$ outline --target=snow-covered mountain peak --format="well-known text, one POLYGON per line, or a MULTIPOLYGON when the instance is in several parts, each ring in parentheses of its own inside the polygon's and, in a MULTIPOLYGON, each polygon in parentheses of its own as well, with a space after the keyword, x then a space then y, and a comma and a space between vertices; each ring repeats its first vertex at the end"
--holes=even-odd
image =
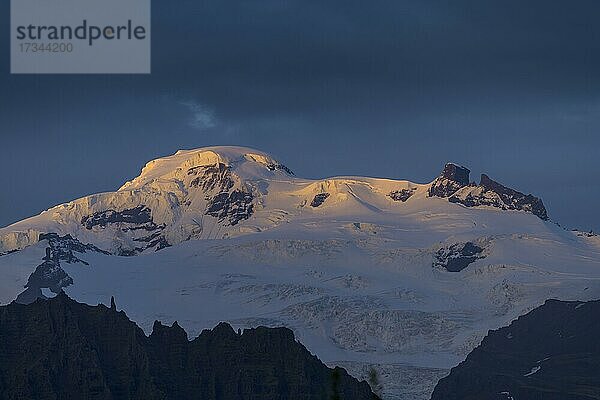
MULTIPOLYGON (((178 151, 174 154, 147 162, 139 176, 126 183, 118 191, 91 195, 54 207, 43 213, 0 230, 0 254, 24 248, 38 242, 40 234, 53 233, 64 235, 69 234, 85 243, 90 243, 113 254, 132 255, 161 249, 190 240, 225 239, 268 232, 270 236, 293 238, 337 238, 364 232, 354 226, 393 226, 398 224, 422 231, 466 233, 474 226, 485 226, 491 217, 508 226, 511 218, 522 218, 517 214, 535 214, 543 220, 549 219, 541 199, 515 191, 485 177, 479 185, 470 182, 469 169, 454 163, 446 164, 441 174, 429 185, 400 180, 360 177, 334 177, 314 180, 295 177, 290 169, 269 154, 251 148, 227 146, 178 151), (515 211, 501 216, 497 215, 500 210, 515 211)), ((372 228, 382 236, 385 231, 395 240, 398 231, 388 228, 372 228)))
POLYGON ((187 150, 179 150, 173 155, 156 159, 147 163, 139 176, 123 185, 119 190, 134 190, 155 182, 178 180, 185 180, 185 175, 191 175, 195 169, 221 165, 243 179, 253 180, 271 178, 277 174, 291 175, 292 171, 268 154, 251 148, 231 146, 216 146, 187 150))

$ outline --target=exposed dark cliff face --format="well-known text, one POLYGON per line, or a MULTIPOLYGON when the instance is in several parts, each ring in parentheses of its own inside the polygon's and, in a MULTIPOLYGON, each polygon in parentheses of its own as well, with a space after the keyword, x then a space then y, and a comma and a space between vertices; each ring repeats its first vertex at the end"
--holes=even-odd
POLYGON ((446 179, 456 182, 461 185, 465 186, 469 184, 469 179, 470 171, 468 168, 457 165, 452 163, 447 163, 440 177, 446 179))
POLYGON ((341 399, 371 400, 375 398, 366 382, 359 382, 340 369, 333 370, 328 368, 296 341, 292 332, 285 328, 261 328, 246 330, 241 334, 236 334, 228 324, 221 324, 212 330, 206 330, 196 339, 188 341, 185 331, 175 323, 170 327, 155 323, 152 334, 148 337, 122 312, 117 312, 114 304, 110 307, 79 304, 61 293, 53 299, 37 301, 29 305, 12 304, 0 308, 0 400, 25 399, 49 400, 60 399, 201 399, 206 400, 311 399, 318 400, 334 398, 333 386, 337 387, 341 399))
POLYGON ((82 218, 81 223, 87 230, 98 229, 104 229, 108 227, 115 227, 123 232, 127 232, 131 235, 131 239, 141 245, 134 248, 121 249, 115 253, 121 256, 132 256, 142 252, 147 249, 153 248, 157 251, 170 246, 170 245, 162 233, 166 226, 165 224, 158 225, 154 221, 152 215, 152 210, 143 205, 137 207, 120 211, 110 210, 101 211, 82 218))
POLYGON ((227 192, 220 193, 214 197, 208 202, 205 214, 218 218, 219 222, 227 220, 229 224, 233 226, 243 220, 250 218, 254 211, 253 196, 251 193, 240 190, 235 190, 229 193, 227 192))
POLYGON ((525 194, 505 186, 489 178, 486 174, 482 174, 479 185, 469 182, 470 170, 452 163, 448 163, 439 177, 434 180, 429 189, 428 193, 430 197, 436 197, 447 198, 449 202, 461 204, 467 207, 487 206, 494 207, 504 210, 515 210, 529 212, 544 220, 549 220, 547 211, 541 199, 530 194, 525 194))
POLYGON ((2 400, 25 399, 47 400, 54 399, 158 399, 163 398, 152 382, 148 357, 144 350, 145 334, 122 314, 103 306, 93 307, 78 304, 61 294, 50 300, 39 300, 29 305, 11 304, 0 308, 0 396, 2 400))
POLYGON ((506 327, 489 333, 480 346, 473 350, 464 362, 452 369, 450 375, 439 382, 432 396, 432 400, 587 400, 598 399, 600 395, 600 316, 600 301, 585 302, 567 302, 548 300, 544 305, 521 317, 506 327))
MULTIPOLYGON (((207 205, 204 214, 218 218, 219 223, 224 222, 232 226, 237 224, 241 221, 250 218, 254 211, 254 196, 250 191, 238 189, 233 189, 235 185, 234 176, 231 170, 231 167, 223 163, 216 163, 216 164, 192 167, 188 171, 188 175, 197 176, 190 182, 190 186, 194 188, 200 188, 206 195, 207 205)), ((271 170, 276 170, 281 166, 273 164, 271 170)))
POLYGON ((483 206, 490 206, 506 210, 516 210, 529 212, 537 216, 543 220, 548 220, 547 211, 541 199, 530 194, 526 195, 520 192, 505 186, 491 179, 486 175, 482 173, 480 183, 477 187, 466 189, 457 193, 449 198, 450 202, 463 204, 468 207, 483 206))
POLYGON ((134 208, 121 211, 109 210, 95 213, 89 216, 82 217, 81 223, 89 230, 97 226, 104 228, 110 224, 123 223, 138 225, 138 226, 148 224, 152 228, 154 228, 152 217, 150 209, 144 206, 139 206, 134 208))
POLYGON ((442 173, 433 183, 429 190, 429 197, 439 197, 446 198, 452 195, 457 191, 462 188, 469 185, 469 181, 470 169, 450 163, 446 164, 442 173))
POLYGON ((188 170, 188 175, 196 176, 190 183, 191 187, 201 188, 205 193, 216 189, 220 192, 228 192, 234 185, 234 183, 230 167, 222 163, 215 163, 217 164, 193 167, 188 170))

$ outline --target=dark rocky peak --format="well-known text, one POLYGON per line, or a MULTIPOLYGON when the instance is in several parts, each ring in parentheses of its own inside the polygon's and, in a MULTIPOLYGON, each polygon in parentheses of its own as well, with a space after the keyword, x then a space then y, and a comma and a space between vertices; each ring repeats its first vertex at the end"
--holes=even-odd
POLYGON ((491 179, 488 175, 484 174, 481 174, 480 182, 480 186, 481 186, 489 190, 497 191, 501 191, 507 189, 506 187, 491 179))
POLYGON ((464 190, 462 190, 449 198, 450 202, 461 204, 468 207, 485 206, 489 206, 499 208, 505 210, 515 210, 528 212, 533 214, 544 220, 549 220, 547 211, 541 199, 530 194, 525 194, 505 186, 491 179, 486 174, 482 174, 480 184, 464 190))
POLYGON ((154 323, 152 332, 149 339, 162 341, 167 340, 172 340, 178 342, 188 342, 188 336, 184 329, 175 321, 170 327, 162 324, 160 321, 155 321, 154 323))
POLYGON ((428 193, 430 197, 438 197, 445 198, 450 196, 457 192, 460 189, 470 184, 470 169, 451 163, 447 163, 444 168, 441 174, 432 184, 428 193))
POLYGON ((0 309, 0 397, 7 399, 103 399, 126 400, 132 399, 275 400, 318 400, 334 398, 361 400, 377 400, 366 382, 359 382, 347 374, 344 369, 329 369, 295 340, 292 332, 287 329, 258 328, 244 331, 242 335, 236 334, 228 324, 221 324, 212 330, 206 330, 197 338, 191 342, 176 322, 170 328, 155 322, 153 334, 148 337, 124 313, 103 305, 90 306, 73 301, 61 292, 55 298, 26 305, 13 303, 0 309))
POLYGON ((527 211, 532 213, 544 220, 548 220, 547 211, 541 199, 530 194, 525 195, 525 194, 507 187, 491 179, 486 175, 482 173, 481 178, 480 185, 487 190, 492 191, 498 194, 505 204, 510 208, 527 211))
POLYGON ((231 326, 231 325, 225 322, 220 322, 216 327, 211 330, 204 330, 203 333, 212 334, 216 336, 232 337, 236 335, 235 331, 234 330, 231 326))
POLYGON ((548 300, 545 304, 512 322, 509 326, 488 333, 479 347, 475 348, 461 364, 451 370, 450 375, 440 380, 433 393, 432 400, 498 400, 502 399, 585 400, 597 399, 600 392, 600 347, 598 340, 600 333, 600 301, 587 302, 548 300))
POLYGON ((482 174, 479 185, 469 182, 470 169, 451 163, 446 164, 442 173, 431 185, 428 192, 430 197, 448 198, 451 203, 458 203, 467 207, 488 206, 499 208, 503 210, 516 210, 529 212, 544 220, 548 220, 547 211, 541 199, 529 194, 528 195, 507 187, 491 179, 486 174, 482 174))
POLYGON ((468 168, 452 163, 447 163, 444 168, 440 177, 446 179, 456 182, 461 185, 465 186, 469 185, 470 181, 470 171, 468 168))

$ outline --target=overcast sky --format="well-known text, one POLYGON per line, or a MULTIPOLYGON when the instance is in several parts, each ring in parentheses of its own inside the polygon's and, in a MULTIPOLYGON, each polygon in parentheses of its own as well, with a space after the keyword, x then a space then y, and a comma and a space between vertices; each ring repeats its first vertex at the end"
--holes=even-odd
POLYGON ((600 166, 600 4, 597 0, 553 1, 474 0, 312 1, 153 0, 152 75, 106 76, 9 75, 8 1, 0 2, 0 174, 0 227, 32 215, 54 205, 92 193, 116 190, 123 182, 137 175, 145 162, 178 150, 213 145, 244 145, 271 153, 303 177, 319 178, 336 175, 361 175, 405 179, 420 182, 432 181, 448 160, 470 166, 475 179, 482 172, 516 189, 542 197, 552 219, 566 226, 599 230, 600 166))

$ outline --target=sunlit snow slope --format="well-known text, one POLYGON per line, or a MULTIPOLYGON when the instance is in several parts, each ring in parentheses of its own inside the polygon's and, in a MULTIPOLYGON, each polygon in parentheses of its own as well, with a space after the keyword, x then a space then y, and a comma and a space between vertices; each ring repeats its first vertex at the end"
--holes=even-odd
POLYGON ((0 230, 0 301, 26 302, 64 290, 78 301, 107 303, 112 295, 133 320, 149 331, 154 320, 177 321, 193 336, 223 320, 241 327, 260 325, 292 327, 305 345, 327 363, 342 365, 361 378, 373 365, 382 378, 384 399, 427 399, 437 380, 476 346, 489 329, 497 328, 550 298, 586 300, 600 297, 600 241, 597 236, 564 230, 551 221, 540 199, 508 188, 483 175, 479 184, 471 182, 468 169, 448 163, 441 175, 427 185, 387 179, 341 177, 316 180, 298 179, 287 166, 261 151, 237 147, 217 147, 183 151, 148 163, 139 176, 112 193, 95 194, 60 206, 0 230))

